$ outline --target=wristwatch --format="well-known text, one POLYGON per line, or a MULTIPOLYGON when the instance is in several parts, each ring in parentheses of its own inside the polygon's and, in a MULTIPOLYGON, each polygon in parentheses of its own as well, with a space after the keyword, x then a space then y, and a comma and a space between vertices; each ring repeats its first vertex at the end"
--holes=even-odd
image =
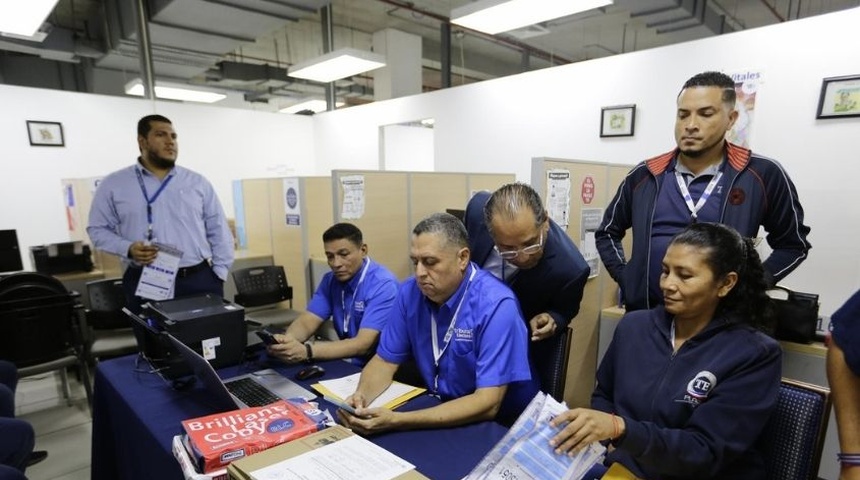
POLYGON ((306 349, 307 357, 305 360, 306 363, 312 363, 313 361, 313 355, 312 344, 309 342, 304 343, 306 349))

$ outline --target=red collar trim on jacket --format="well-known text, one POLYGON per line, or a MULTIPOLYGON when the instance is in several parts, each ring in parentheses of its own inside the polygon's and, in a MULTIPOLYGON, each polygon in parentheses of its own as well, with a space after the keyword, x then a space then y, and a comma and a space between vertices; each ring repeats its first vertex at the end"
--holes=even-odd
MULTIPOLYGON (((745 148, 726 141, 725 143, 728 161, 729 165, 737 171, 742 170, 749 162, 751 155, 751 150, 745 148)), ((645 165, 653 175, 660 175, 665 171, 677 155, 679 150, 677 148, 671 151, 652 158, 645 161, 645 165)))

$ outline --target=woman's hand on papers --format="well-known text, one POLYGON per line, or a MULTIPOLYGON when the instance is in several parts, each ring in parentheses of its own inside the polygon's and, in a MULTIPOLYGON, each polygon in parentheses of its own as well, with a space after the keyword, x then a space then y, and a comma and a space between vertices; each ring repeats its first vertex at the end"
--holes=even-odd
POLYGON ((550 440, 550 444, 558 455, 566 453, 572 455, 593 442, 618 439, 624 432, 625 424, 622 418, 611 414, 595 410, 580 408, 576 408, 562 413, 549 422, 553 427, 561 428, 558 434, 550 440))

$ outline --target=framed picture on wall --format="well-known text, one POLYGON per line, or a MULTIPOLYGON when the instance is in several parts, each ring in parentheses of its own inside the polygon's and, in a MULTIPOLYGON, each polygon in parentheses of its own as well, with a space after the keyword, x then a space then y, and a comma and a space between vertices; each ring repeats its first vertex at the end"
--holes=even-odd
POLYGON ((600 137, 610 137, 633 136, 635 124, 635 103, 628 105, 622 105, 606 107, 601 107, 601 116, 600 137))
POLYGON ((823 79, 816 118, 821 119, 848 117, 856 117, 860 116, 860 75, 825 78, 823 79))
POLYGON ((64 147, 64 142, 62 124, 58 122, 32 121, 26 121, 28 131, 30 146, 53 146, 64 147))

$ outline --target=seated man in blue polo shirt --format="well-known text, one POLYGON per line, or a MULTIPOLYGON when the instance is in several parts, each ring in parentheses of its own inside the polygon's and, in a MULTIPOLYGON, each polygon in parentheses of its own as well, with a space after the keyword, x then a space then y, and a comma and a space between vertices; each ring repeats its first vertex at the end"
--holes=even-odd
POLYGON ((363 370, 357 390, 346 401, 357 408, 355 416, 339 409, 339 419, 351 429, 366 434, 395 429, 445 427, 498 418, 504 420, 516 418, 539 390, 530 371, 528 359, 528 333, 515 297, 509 288, 491 274, 471 263, 466 230, 458 218, 446 213, 436 213, 422 220, 413 230, 410 256, 415 267, 415 275, 401 285, 388 323, 382 335, 376 354, 363 370), (399 364, 413 360, 430 391, 444 400, 439 406, 421 410, 400 412, 366 407, 390 385, 399 364))
POLYGON ((323 233, 324 250, 331 271, 324 276, 307 308, 288 328, 283 335, 276 334, 275 339, 279 342, 268 347, 268 353, 289 363, 305 361, 349 358, 351 362, 363 366, 372 355, 380 334, 387 320, 396 295, 398 282, 395 276, 383 266, 372 261, 367 255, 368 247, 363 241, 362 233, 356 226, 346 223, 337 223, 323 233), (327 318, 331 319, 340 341, 309 343, 311 337, 327 318))

